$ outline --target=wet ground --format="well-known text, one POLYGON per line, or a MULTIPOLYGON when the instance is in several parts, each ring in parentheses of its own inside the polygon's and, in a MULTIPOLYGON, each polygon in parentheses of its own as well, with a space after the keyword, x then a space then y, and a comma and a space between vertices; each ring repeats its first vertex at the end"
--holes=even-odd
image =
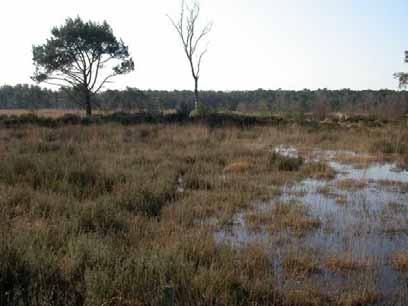
MULTIPOLYGON (((315 285, 326 290, 351 286, 358 288, 370 288, 381 294, 385 300, 389 300, 397 295, 406 294, 407 282, 400 273, 393 268, 390 262, 392 254, 408 250, 408 172, 398 170, 396 164, 379 162, 361 163, 352 161, 371 160, 362 154, 348 151, 315 151, 309 153, 306 162, 321 161, 328 163, 337 173, 334 179, 328 180, 307 179, 295 184, 288 184, 282 191, 282 195, 268 202, 254 204, 252 211, 246 211, 236 215, 232 226, 216 233, 216 237, 219 242, 228 243, 238 247, 248 244, 259 243, 269 250, 274 259, 279 286, 293 286, 291 279, 283 272, 282 263, 285 257, 295 249, 299 255, 303 252, 310 253, 320 261, 319 270, 309 278, 315 285), (291 234, 288 230, 272 233, 265 227, 255 230, 247 224, 248 215, 255 213, 259 214, 268 213, 277 202, 287 205, 306 205, 311 218, 319 219, 321 226, 300 236, 291 234), (325 263, 331 257, 341 258, 348 257, 353 261, 366 263, 363 269, 352 269, 338 273, 326 268, 325 263)), ((296 149, 281 146, 275 149, 276 153, 294 158, 300 155, 296 149)))

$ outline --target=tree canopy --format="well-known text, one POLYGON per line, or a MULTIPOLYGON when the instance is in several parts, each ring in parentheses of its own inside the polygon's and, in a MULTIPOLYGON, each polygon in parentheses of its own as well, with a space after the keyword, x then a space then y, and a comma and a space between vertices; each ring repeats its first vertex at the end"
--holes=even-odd
POLYGON ((87 115, 91 115, 93 106, 96 102, 91 98, 102 89, 113 77, 130 72, 134 70, 134 62, 130 56, 128 48, 123 41, 116 38, 109 24, 105 21, 101 23, 96 23, 91 21, 85 22, 78 16, 76 19, 68 18, 65 24, 59 27, 54 27, 51 32, 52 36, 47 40, 45 44, 33 46, 33 59, 35 66, 35 71, 33 79, 37 81, 59 86, 62 88, 69 88, 77 94, 72 97, 80 106, 86 109, 87 115))

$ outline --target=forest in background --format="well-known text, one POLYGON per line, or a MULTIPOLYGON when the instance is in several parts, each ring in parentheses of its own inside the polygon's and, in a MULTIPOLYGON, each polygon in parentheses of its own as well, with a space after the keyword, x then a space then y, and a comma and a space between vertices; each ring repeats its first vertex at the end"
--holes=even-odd
MULTIPOLYGON (((248 113, 255 112, 280 112, 325 114, 331 112, 356 113, 369 114, 391 119, 400 117, 408 113, 408 96, 406 91, 382 90, 365 90, 357 91, 348 89, 336 90, 321 89, 317 90, 267 90, 260 89, 252 91, 201 91, 201 99, 206 108, 216 111, 235 111, 248 113)), ((140 90, 135 88, 127 88, 123 90, 108 90, 100 93, 94 97, 94 103, 103 110, 157 113, 173 110, 180 112, 190 112, 194 107, 194 102, 192 98, 192 91, 185 90, 181 91, 140 90)), ((52 90, 33 85, 20 84, 15 86, 6 85, 0 86, 0 109, 27 109, 31 110, 46 109, 76 109, 80 107, 73 102, 68 90, 52 90)))

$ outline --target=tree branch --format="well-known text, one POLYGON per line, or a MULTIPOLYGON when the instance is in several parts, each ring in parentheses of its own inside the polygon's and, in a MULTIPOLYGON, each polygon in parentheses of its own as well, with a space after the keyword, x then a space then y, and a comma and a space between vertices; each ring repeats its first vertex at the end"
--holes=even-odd
POLYGON ((107 82, 112 78, 118 75, 115 73, 113 73, 111 74, 106 77, 105 78, 101 83, 98 88, 94 91, 94 94, 98 93, 107 82))

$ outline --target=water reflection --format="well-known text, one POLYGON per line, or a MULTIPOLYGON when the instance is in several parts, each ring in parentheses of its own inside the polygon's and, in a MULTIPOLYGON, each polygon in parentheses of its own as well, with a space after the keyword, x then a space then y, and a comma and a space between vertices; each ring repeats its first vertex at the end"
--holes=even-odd
MULTIPOLYGON (((333 180, 323 180, 307 179, 297 184, 285 187, 281 196, 269 202, 257 203, 254 207, 255 211, 262 212, 272 208, 275 203, 283 203, 289 205, 293 203, 302 203, 310 209, 310 213, 321 221, 322 226, 303 237, 293 237, 287 232, 282 232, 271 235, 266 228, 254 231, 246 225, 245 212, 236 215, 233 221, 233 225, 216 233, 217 242, 229 243, 237 247, 255 241, 261 243, 274 254, 276 268, 282 265, 282 259, 290 247, 295 245, 299 249, 305 248, 318 250, 327 257, 339 254, 351 254, 353 258, 374 260, 377 266, 376 273, 376 288, 385 296, 390 295, 399 284, 399 273, 392 269, 389 263, 391 255, 396 252, 408 249, 408 218, 407 214, 408 194, 403 190, 408 182, 408 171, 395 171, 395 164, 387 163, 374 163, 363 169, 336 160, 337 154, 348 154, 354 158, 358 155, 354 152, 316 151, 311 156, 310 161, 325 160, 338 173, 333 180), (348 181, 348 188, 344 188, 343 181, 348 181), (288 243, 278 243, 284 241, 288 243)), ((296 157, 300 154, 293 148, 277 147, 274 151, 285 156, 296 157)), ((321 282, 339 281, 338 277, 332 273, 326 271, 319 275, 321 282)))

